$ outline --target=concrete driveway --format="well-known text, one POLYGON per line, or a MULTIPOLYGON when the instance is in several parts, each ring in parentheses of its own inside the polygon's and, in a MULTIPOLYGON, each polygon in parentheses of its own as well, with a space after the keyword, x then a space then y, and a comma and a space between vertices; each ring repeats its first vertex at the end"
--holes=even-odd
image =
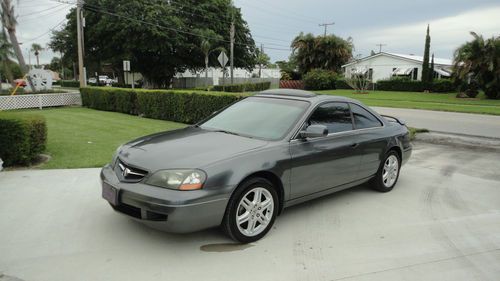
POLYGON ((500 116, 475 114, 424 110, 377 107, 371 107, 381 114, 394 116, 406 120, 409 126, 419 128, 425 128, 432 131, 448 133, 496 138, 500 138, 500 116))
POLYGON ((235 245, 216 229, 187 235, 173 235, 152 230, 112 211, 100 196, 98 169, 14 171, 0 173, 0 273, 25 280, 222 280, 423 280, 499 280, 500 270, 500 153, 461 149, 417 143, 413 157, 403 169, 398 186, 391 193, 381 194, 362 186, 288 209, 279 217, 273 230, 262 240, 250 245, 235 245))

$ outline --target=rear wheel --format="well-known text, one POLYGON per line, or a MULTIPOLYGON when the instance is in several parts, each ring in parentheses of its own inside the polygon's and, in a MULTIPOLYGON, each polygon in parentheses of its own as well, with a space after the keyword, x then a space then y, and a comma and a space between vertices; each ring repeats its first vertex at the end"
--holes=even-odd
POLYGON ((387 192, 392 190, 396 184, 399 176, 400 166, 401 168, 400 160, 399 156, 397 152, 391 149, 387 154, 378 171, 376 177, 372 181, 372 187, 376 190, 383 192, 387 192))
POLYGON ((275 220, 278 208, 278 197, 275 189, 271 182, 263 178, 253 178, 242 183, 229 202, 222 225, 225 232, 234 240, 244 243, 248 243, 256 241, 263 237, 271 228, 275 220))

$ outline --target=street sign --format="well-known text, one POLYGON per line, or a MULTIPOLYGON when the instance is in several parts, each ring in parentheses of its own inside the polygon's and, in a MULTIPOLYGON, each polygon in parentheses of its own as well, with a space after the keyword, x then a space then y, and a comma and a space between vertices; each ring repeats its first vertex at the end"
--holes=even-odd
POLYGON ((220 55, 218 56, 218 60, 221 66, 224 67, 225 67, 228 62, 228 58, 224 51, 221 51, 220 55))
POLYGON ((126 71, 130 72, 130 61, 126 60, 124 60, 123 63, 123 71, 128 72, 126 71))

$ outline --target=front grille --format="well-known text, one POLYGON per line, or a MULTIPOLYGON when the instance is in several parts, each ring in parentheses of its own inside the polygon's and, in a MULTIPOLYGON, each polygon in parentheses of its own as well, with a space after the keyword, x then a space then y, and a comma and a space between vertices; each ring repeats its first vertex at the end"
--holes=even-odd
POLYGON ((118 159, 115 166, 115 171, 121 181, 130 182, 138 182, 144 178, 148 173, 147 171, 134 167, 131 166, 118 159))

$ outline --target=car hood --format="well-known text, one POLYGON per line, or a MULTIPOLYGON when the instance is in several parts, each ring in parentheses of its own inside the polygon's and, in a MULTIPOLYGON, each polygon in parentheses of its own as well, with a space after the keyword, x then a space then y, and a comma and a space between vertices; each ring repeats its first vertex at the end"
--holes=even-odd
POLYGON ((123 146, 118 153, 119 158, 124 162, 133 166, 151 171, 155 171, 163 169, 190 168, 201 168, 212 163, 229 158, 233 156, 253 150, 266 145, 267 141, 249 138, 225 133, 206 130, 196 127, 187 127, 187 128, 146 136, 135 140, 128 143, 123 146))

